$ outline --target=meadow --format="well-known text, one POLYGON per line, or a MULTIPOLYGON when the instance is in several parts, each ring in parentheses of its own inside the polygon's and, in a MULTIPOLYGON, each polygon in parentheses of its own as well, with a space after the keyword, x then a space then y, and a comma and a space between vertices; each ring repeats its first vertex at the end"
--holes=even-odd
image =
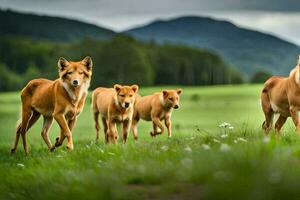
MULTIPOLYGON (((10 155, 10 149, 15 136, 15 124, 18 119, 20 104, 18 92, 0 93, 0 199, 141 199, 287 199, 300 199, 300 139, 290 119, 283 128, 281 136, 277 136, 265 137, 261 129, 263 114, 260 107, 259 95, 262 85, 243 85, 231 86, 190 87, 183 87, 184 92, 181 98, 181 107, 172 114, 173 130, 173 137, 169 140, 166 133, 153 139, 150 137, 151 123, 140 121, 139 126, 139 141, 134 142, 131 133, 126 144, 120 142, 116 145, 105 145, 102 129, 100 141, 95 143, 95 132, 89 98, 82 113, 79 117, 78 122, 74 130, 74 151, 70 152, 66 149, 65 144, 52 153, 48 152, 46 145, 40 136, 42 119, 27 134, 30 147, 30 154, 25 156, 21 143, 15 155, 10 155)), ((59 134, 58 125, 54 122, 50 132, 52 143, 59 134)), ((152 93, 164 87, 150 87, 141 89, 141 95, 152 93)))

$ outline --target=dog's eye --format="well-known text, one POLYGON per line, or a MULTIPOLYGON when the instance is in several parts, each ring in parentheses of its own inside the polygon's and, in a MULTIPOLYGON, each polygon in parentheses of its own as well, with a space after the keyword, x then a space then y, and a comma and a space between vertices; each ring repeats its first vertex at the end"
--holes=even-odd
POLYGON ((125 97, 125 95, 123 94, 118 95, 121 97, 125 97))
POLYGON ((133 95, 129 95, 129 97, 133 97, 133 95))
POLYGON ((79 72, 80 75, 84 74, 82 73, 84 72, 79 72))
POLYGON ((170 101, 173 101, 173 98, 169 98, 170 101))
POLYGON ((71 75, 73 73, 71 72, 67 72, 68 75, 71 75))

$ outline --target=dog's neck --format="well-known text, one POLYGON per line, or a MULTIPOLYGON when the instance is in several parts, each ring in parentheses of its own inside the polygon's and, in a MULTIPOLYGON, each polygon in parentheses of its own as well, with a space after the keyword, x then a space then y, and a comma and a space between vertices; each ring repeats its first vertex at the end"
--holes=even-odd
POLYGON ((295 81, 296 84, 300 86, 300 71, 298 70, 300 70, 298 66, 295 68, 293 68, 295 69, 291 71, 290 76, 292 76, 295 81))
POLYGON ((71 99, 73 101, 79 101, 83 95, 83 94, 87 94, 88 88, 89 87, 89 83, 84 83, 83 85, 76 87, 76 88, 69 85, 65 82, 61 81, 62 87, 64 88, 68 95, 71 99))

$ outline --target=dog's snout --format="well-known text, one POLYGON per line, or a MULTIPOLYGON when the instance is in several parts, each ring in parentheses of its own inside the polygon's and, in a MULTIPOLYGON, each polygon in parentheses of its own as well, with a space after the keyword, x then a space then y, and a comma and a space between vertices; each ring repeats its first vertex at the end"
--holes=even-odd
POLYGON ((177 105, 175 105, 174 108, 177 109, 180 107, 177 105))
POLYGON ((79 84, 78 80, 73 80, 72 84, 75 86, 77 86, 79 84))
POLYGON ((129 102, 125 102, 125 107, 128 108, 130 104, 129 102))

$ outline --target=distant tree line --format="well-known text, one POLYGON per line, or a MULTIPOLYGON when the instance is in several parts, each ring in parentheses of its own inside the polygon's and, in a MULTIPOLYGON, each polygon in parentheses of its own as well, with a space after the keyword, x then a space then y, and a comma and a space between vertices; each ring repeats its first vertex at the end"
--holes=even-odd
POLYGON ((92 57, 94 64, 92 84, 92 89, 98 85, 109 86, 115 83, 128 84, 136 83, 142 85, 200 85, 231 84, 240 83, 244 80, 240 73, 229 66, 217 55, 211 52, 205 50, 177 45, 158 45, 153 42, 145 43, 137 41, 131 37, 122 35, 118 35, 110 39, 104 41, 93 39, 85 39, 77 42, 69 43, 59 43, 44 41, 37 41, 26 38, 18 37, 0 37, 0 91, 18 90, 22 87, 31 79, 41 77, 53 79, 57 77, 57 70, 56 65, 58 58, 62 56, 70 60, 79 60, 88 54, 92 57))

